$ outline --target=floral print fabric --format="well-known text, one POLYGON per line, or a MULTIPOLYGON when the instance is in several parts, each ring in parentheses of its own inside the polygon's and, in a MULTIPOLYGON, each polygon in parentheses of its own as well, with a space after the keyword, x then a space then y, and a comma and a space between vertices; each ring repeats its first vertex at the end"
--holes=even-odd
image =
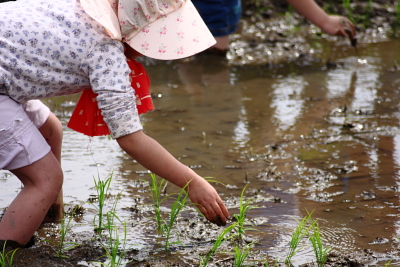
POLYGON ((79 1, 73 0, 20 0, 16 2, 2 3, 0 11, 0 94, 6 94, 19 103, 24 103, 31 99, 40 99, 77 93, 91 87, 94 92, 98 94, 97 101, 113 138, 117 138, 142 129, 135 103, 134 91, 130 85, 129 76, 130 70, 127 64, 122 43, 112 39, 104 33, 103 26, 87 15, 80 5, 79 1))

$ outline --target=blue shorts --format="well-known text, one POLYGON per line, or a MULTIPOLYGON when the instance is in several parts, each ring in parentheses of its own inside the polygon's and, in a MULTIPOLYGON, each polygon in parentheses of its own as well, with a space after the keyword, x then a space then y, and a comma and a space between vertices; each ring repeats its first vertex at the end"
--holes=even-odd
POLYGON ((197 9, 202 18, 214 37, 220 37, 228 35, 233 33, 237 30, 239 21, 241 17, 241 0, 192 0, 193 4, 197 9))

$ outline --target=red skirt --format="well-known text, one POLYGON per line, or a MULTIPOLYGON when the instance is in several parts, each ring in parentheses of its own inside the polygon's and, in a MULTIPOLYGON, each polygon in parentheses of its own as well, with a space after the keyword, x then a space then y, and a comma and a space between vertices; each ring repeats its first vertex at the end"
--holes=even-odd
MULTIPOLYGON (((67 125, 71 129, 89 136, 96 136, 109 135, 110 133, 99 108, 98 107, 96 99, 97 95, 90 89, 86 89, 82 93, 67 125)), ((127 62, 131 70, 131 85, 135 92, 137 109, 139 114, 141 114, 154 109, 154 107, 149 89, 150 85, 150 80, 146 71, 142 64, 135 60, 128 60, 127 62)))

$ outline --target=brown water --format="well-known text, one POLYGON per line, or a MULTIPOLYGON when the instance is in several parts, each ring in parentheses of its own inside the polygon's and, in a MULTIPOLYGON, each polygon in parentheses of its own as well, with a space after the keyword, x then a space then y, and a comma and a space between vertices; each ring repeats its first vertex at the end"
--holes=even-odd
MULTIPOLYGON (((248 231, 249 237, 258 240, 256 248, 276 258, 284 259, 293 229, 297 226, 297 221, 313 210, 313 218, 318 219, 325 245, 340 253, 369 249, 380 254, 398 250, 400 233, 399 204, 400 162, 400 105, 400 66, 399 40, 367 44, 358 48, 358 57, 351 47, 324 43, 325 49, 306 59, 300 58, 294 62, 260 66, 234 67, 216 57, 205 57, 194 60, 163 62, 144 61, 152 81, 151 90, 154 95, 155 111, 142 115, 145 132, 157 140, 178 159, 205 177, 212 177, 225 185, 214 184, 223 198, 229 204, 231 213, 237 212, 237 204, 232 204, 232 197, 238 197, 248 181, 245 197, 256 196, 256 209, 250 210, 248 216, 258 231, 248 231)), ((121 217, 130 222, 129 243, 138 249, 154 245, 154 222, 148 217, 134 214, 132 207, 150 208, 150 193, 136 181, 150 178, 146 170, 124 154, 115 142, 105 137, 90 138, 65 128, 62 164, 65 172, 64 194, 67 207, 82 203, 88 210, 93 209, 86 201, 94 194, 93 177, 104 178, 113 171, 114 175, 111 193, 116 194, 121 191, 123 196, 119 204, 121 217)), ((18 191, 21 184, 7 172, 0 171, 0 208, 6 207, 18 191)), ((48 104, 66 125, 78 95, 48 100, 48 104)), ((73 228, 74 233, 91 232, 92 213, 88 212, 73 228)), ((307 246, 294 259, 294 265, 312 261, 314 257, 311 247, 307 246)), ((178 252, 182 261, 190 263, 194 256, 182 249, 178 252)), ((167 193, 177 192, 176 188, 168 186, 167 193)), ((199 250, 207 251, 197 244, 199 250)), ((185 243, 193 245, 194 240, 185 243)))

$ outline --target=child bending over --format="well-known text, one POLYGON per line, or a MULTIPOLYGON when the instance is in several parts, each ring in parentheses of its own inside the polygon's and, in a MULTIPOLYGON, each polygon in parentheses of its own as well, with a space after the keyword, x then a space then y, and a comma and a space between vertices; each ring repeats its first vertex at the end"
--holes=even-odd
POLYGON ((2 3, 0 10, 0 169, 10 170, 23 183, 24 187, 7 209, 0 223, 0 239, 16 246, 24 246, 35 232, 53 204, 55 217, 62 211, 56 207, 62 207, 62 192, 63 175, 60 163, 62 126, 59 121, 39 99, 78 93, 89 88, 98 95, 96 99, 112 138, 116 140, 123 150, 147 169, 182 188, 188 184, 188 195, 208 220, 219 225, 225 225, 229 213, 215 189, 203 178, 177 160, 156 141, 143 132, 135 101, 135 93, 130 84, 127 60, 141 54, 154 58, 168 60, 186 57, 203 51, 216 42, 189 0, 20 0, 15 2, 2 3), (129 47, 125 53, 124 44, 129 47))

